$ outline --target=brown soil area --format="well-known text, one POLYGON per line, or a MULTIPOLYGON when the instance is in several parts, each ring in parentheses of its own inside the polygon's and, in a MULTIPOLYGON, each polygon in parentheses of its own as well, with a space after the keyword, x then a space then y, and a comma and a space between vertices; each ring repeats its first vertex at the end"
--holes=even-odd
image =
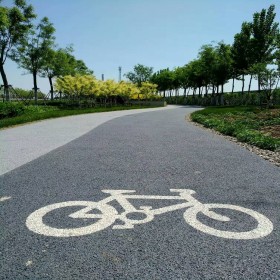
POLYGON ((275 126, 270 126, 262 127, 261 132, 262 132, 276 138, 279 138, 280 140, 280 125, 273 125, 275 126))

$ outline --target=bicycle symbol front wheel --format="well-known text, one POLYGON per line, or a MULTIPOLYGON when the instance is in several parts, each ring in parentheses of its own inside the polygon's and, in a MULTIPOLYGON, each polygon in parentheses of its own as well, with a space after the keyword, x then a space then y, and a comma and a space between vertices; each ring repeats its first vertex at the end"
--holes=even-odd
POLYGON ((26 221, 26 225, 28 229, 36 233, 48 236, 59 237, 66 237, 86 235, 91 234, 95 232, 100 231, 113 224, 116 219, 117 212, 115 208, 109 205, 88 201, 68 201, 54 204, 43 207, 35 211, 29 215, 26 221), (81 210, 78 211, 68 216, 78 218, 87 218, 92 219, 93 223, 89 225, 81 227, 75 228, 55 228, 48 225, 43 221, 45 215, 57 209, 68 207, 72 207, 74 206, 80 206, 85 207, 81 210), (97 214, 88 213, 95 209, 96 209, 101 213, 97 214))
POLYGON ((261 214, 253 210, 246 208, 234 205, 220 204, 203 204, 204 208, 208 210, 204 212, 201 208, 192 207, 186 210, 184 214, 184 219, 185 217, 186 222, 194 228, 205 233, 219 237, 230 239, 255 239, 263 237, 268 235, 272 232, 273 228, 273 224, 268 218, 261 214), (228 209, 241 212, 246 214, 254 218, 258 223, 257 227, 250 231, 238 232, 231 231, 221 230, 216 229, 204 224, 197 219, 197 215, 200 213, 207 215, 207 211, 214 211, 211 209, 228 209))

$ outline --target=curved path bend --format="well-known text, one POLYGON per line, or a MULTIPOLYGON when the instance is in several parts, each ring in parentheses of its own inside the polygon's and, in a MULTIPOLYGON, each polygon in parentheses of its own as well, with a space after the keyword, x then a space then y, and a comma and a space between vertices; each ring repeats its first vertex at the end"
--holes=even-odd
POLYGON ((112 119, 124 116, 146 112, 160 111, 174 108, 174 106, 170 105, 166 107, 146 109, 138 109, 119 111, 108 112, 89 114, 85 114, 44 120, 1 130, 0 131, 0 153, 1 157, 0 174, 1 175, 37 158, 59 147, 64 145, 88 132, 100 125, 112 119))
POLYGON ((0 203, 0 279, 189 279, 280 279, 280 171, 277 167, 224 138, 186 122, 185 116, 196 109, 189 107, 173 107, 166 109, 107 113, 94 116, 78 116, 46 121, 0 131, 1 150, 0 203), (135 190, 135 194, 127 191, 126 196, 137 195, 128 203, 117 190, 135 190), (119 202, 108 200, 110 192, 119 202), (93 203, 105 199, 101 204, 93 203))

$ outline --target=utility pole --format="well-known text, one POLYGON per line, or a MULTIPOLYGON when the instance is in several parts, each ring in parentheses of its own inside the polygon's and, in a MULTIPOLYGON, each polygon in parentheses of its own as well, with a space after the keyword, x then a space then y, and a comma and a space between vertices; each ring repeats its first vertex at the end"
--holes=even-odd
POLYGON ((118 69, 119 69, 119 82, 121 82, 121 71, 122 69, 120 65, 118 69))

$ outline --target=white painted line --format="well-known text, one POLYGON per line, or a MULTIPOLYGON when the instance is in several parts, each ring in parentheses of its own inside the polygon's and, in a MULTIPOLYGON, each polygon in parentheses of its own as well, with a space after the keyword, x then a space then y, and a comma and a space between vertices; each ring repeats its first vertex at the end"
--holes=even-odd
POLYGON ((33 261, 32 260, 28 260, 25 265, 27 266, 27 267, 32 265, 33 263, 33 261))
POLYGON ((0 202, 1 202, 11 199, 11 197, 9 196, 2 196, 4 197, 0 197, 0 202))

